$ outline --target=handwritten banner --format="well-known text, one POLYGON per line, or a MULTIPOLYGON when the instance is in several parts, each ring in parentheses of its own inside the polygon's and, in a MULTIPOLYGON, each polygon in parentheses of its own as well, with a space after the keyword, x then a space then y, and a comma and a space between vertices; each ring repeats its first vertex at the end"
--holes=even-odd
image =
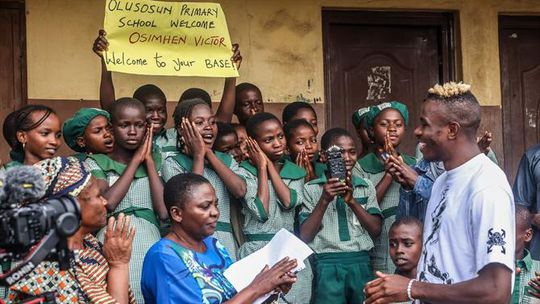
POLYGON ((104 25, 109 43, 108 51, 103 54, 108 70, 134 74, 155 75, 222 77, 237 77, 238 73, 232 59, 232 46, 224 13, 220 5, 214 3, 167 2, 144 0, 106 0, 104 25))

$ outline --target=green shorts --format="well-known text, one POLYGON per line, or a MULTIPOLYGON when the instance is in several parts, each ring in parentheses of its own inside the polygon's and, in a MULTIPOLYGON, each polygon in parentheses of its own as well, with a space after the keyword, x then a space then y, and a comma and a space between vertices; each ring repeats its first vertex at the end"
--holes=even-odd
POLYGON ((362 304, 364 301, 364 288, 365 284, 374 278, 369 256, 369 252, 347 252, 343 253, 333 253, 317 254, 314 261, 313 299, 313 303, 318 304, 362 304))

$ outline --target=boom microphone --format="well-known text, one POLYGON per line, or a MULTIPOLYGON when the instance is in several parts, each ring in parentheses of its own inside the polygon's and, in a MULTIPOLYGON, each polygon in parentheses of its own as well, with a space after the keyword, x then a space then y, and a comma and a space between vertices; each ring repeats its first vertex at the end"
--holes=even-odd
POLYGON ((31 166, 20 166, 9 169, 6 173, 4 183, 4 190, 6 198, 4 202, 9 205, 18 205, 23 206, 41 199, 45 193, 45 185, 43 177, 38 168, 31 166))

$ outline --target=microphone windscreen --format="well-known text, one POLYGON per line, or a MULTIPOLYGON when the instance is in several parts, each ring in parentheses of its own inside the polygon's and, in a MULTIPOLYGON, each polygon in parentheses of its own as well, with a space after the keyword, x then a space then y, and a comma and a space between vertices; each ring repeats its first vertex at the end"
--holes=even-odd
POLYGON ((44 196, 45 192, 45 184, 43 176, 38 168, 31 166, 20 166, 9 169, 6 173, 5 182, 5 190, 8 204, 27 204, 38 200, 44 196))

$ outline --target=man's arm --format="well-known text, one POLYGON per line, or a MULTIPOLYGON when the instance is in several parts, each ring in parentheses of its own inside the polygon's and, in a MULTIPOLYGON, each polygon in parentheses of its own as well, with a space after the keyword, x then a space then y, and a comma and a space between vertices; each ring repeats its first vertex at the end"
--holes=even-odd
MULTIPOLYGON (((432 303, 473 304, 477 303, 504 304, 508 303, 511 295, 511 287, 512 271, 504 265, 497 263, 492 263, 487 265, 478 273, 478 277, 467 281, 449 285, 420 282, 415 281, 412 285, 411 292, 412 298, 432 303)), ((387 275, 377 272, 378 278, 368 283, 365 290, 367 298, 365 303, 387 303, 408 301, 407 289, 410 279, 399 275, 387 275)))

